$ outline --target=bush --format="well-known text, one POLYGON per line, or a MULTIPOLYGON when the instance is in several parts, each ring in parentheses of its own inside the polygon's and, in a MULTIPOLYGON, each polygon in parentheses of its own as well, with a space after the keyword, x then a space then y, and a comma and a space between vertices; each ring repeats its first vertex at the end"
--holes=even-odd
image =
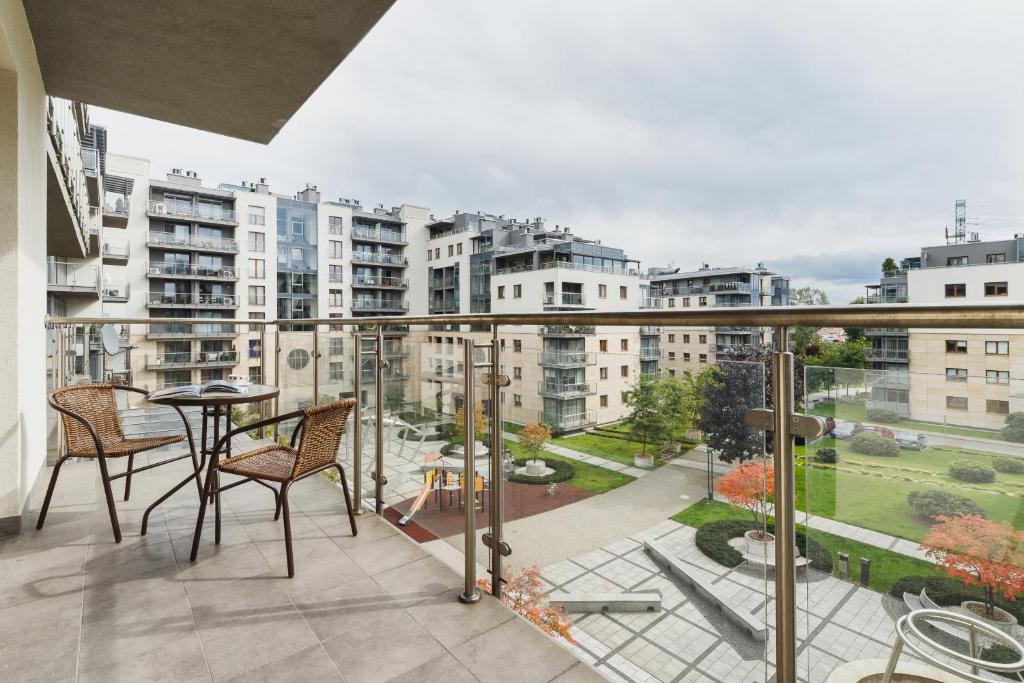
MULTIPOLYGON (((940 606, 959 606, 962 602, 970 600, 985 600, 982 589, 975 586, 967 586, 960 581, 948 576, 932 575, 934 576, 906 576, 895 581, 889 589, 889 595, 902 601, 903 592, 919 595, 922 589, 926 590, 927 596, 940 606)), ((994 601, 995 605, 1009 612, 1020 621, 1024 620, 1024 606, 1017 602, 1011 602, 997 593, 994 601)))
POLYGON ((992 466, 996 471, 1009 474, 1019 474, 1024 473, 1024 458, 1008 457, 998 457, 993 460, 992 466))
MULTIPOLYGON (((555 471, 543 477, 536 477, 521 475, 517 475, 514 471, 508 475, 507 480, 511 482, 533 485, 539 485, 564 482, 572 478, 575 472, 573 467, 570 463, 559 460, 539 458, 545 461, 546 465, 555 471)), ((527 458, 519 458, 514 461, 516 466, 519 467, 526 465, 527 458)))
POLYGON ((818 448, 812 460, 822 463, 833 464, 839 460, 836 448, 818 448))
MULTIPOLYGON (((741 553, 728 544, 729 540, 742 535, 748 531, 761 528, 749 520, 715 520, 702 525, 696 530, 695 541, 697 547, 709 558, 729 568, 734 568, 744 561, 741 553)), ((802 555, 808 559, 811 567, 819 571, 831 573, 833 569, 833 563, 830 551, 812 538, 808 538, 805 532, 798 529, 796 533, 796 544, 802 555)), ((769 532, 774 533, 774 525, 770 523, 766 527, 769 532)))
POLYGON ((895 440, 885 438, 876 433, 868 431, 864 431, 858 433, 853 436, 850 442, 850 450, 854 452, 869 455, 888 457, 897 457, 900 453, 900 448, 898 444, 895 440))
POLYGON ((916 512, 933 520, 938 516, 953 517, 967 515, 974 515, 985 516, 984 510, 971 499, 965 496, 941 490, 917 490, 909 493, 906 500, 916 512))
POLYGON ((887 423, 895 423, 900 421, 901 419, 900 415, 894 411, 887 409, 866 409, 866 417, 868 421, 887 423))
POLYGON ((954 478, 965 482, 988 483, 995 480, 996 472, 992 467, 983 463, 973 460, 955 460, 950 463, 949 468, 950 475, 954 478))
POLYGON ((1005 420, 1006 426, 1001 431, 1002 436, 1005 440, 1018 443, 1024 443, 1024 412, 1015 412, 1008 415, 1005 420))

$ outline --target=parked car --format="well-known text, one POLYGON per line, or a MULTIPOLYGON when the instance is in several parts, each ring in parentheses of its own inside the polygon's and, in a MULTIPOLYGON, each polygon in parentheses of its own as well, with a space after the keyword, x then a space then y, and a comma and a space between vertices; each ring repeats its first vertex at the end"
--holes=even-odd
POLYGON ((923 434, 905 431, 897 431, 895 434, 895 439, 902 448, 919 451, 924 451, 927 447, 927 437, 923 434))
POLYGON ((862 428, 866 431, 872 431, 884 438, 891 439, 895 438, 894 432, 889 428, 879 425, 866 425, 862 428))
POLYGON ((860 422, 847 421, 837 423, 831 433, 836 439, 847 440, 851 439, 853 435, 863 430, 863 426, 860 422))

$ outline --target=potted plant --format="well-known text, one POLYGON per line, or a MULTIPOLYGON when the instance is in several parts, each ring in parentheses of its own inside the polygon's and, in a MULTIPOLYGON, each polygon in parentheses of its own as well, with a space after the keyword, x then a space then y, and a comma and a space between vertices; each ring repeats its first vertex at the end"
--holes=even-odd
POLYGON ((771 557, 774 552, 774 535, 764 530, 769 505, 774 495, 774 468, 772 462, 765 460, 758 460, 742 463, 720 478, 714 490, 734 505, 745 508, 751 513, 755 528, 745 533, 746 553, 756 555, 767 553, 771 557))

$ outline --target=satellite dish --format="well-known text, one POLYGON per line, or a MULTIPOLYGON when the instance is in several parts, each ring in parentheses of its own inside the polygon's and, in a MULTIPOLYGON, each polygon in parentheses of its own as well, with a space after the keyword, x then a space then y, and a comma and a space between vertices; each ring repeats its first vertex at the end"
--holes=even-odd
POLYGON ((101 340, 105 353, 109 355, 116 355, 120 350, 120 343, 118 330, 115 325, 109 323, 102 325, 101 332, 101 340))

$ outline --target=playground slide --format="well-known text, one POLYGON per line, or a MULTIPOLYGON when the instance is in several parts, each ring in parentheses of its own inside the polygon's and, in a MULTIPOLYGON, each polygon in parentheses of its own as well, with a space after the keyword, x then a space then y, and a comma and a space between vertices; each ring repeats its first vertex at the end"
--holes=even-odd
POLYGON ((433 488, 434 480, 434 475, 431 471, 425 478, 423 488, 411 506, 408 513, 399 520, 399 525, 404 526, 408 524, 419 510, 423 507, 433 488))

